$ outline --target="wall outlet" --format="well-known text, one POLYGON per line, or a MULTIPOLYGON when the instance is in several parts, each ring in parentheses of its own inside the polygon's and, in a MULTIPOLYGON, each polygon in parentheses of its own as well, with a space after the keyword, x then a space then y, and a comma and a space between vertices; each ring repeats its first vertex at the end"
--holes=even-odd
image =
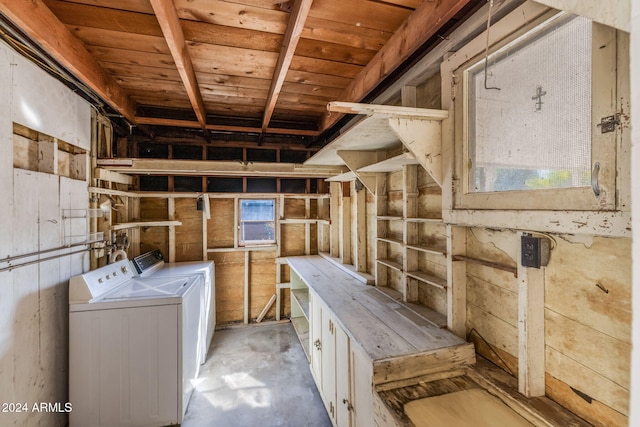
POLYGON ((550 243, 549 239, 538 237, 534 237, 530 235, 523 235, 521 238, 521 266, 526 267, 539 268, 548 264, 550 256, 550 243))

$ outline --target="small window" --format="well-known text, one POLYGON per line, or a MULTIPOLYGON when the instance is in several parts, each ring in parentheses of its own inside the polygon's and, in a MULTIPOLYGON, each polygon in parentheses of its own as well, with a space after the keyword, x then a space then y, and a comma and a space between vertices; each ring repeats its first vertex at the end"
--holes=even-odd
POLYGON ((276 242, 275 237, 275 200, 271 199, 240 199, 240 222, 239 227, 240 233, 239 235, 240 245, 245 246, 252 245, 273 244, 276 242))
MULTIPOLYGON (((474 40, 445 61, 443 76, 452 76, 455 150, 453 209, 524 210, 556 210, 579 211, 615 209, 615 185, 616 131, 604 133, 600 126, 600 120, 616 112, 616 31, 576 15, 548 11, 524 25, 516 11, 491 27, 491 31, 498 40, 487 48, 485 35, 474 40)), ((443 78, 443 94, 447 84, 443 78)))

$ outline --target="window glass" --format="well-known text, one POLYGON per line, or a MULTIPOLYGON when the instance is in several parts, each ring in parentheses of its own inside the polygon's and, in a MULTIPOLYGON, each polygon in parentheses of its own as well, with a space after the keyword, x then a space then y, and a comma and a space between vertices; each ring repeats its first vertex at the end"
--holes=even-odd
POLYGON ((251 244, 264 244, 275 243, 275 200, 247 199, 242 199, 240 202, 240 241, 242 245, 251 244))

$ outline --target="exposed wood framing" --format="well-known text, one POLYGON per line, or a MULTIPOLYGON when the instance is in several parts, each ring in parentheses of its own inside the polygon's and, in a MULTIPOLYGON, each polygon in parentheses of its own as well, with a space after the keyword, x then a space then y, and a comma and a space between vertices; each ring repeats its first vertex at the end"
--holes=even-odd
POLYGON ((31 37, 46 49, 49 54, 91 88, 108 103, 120 112, 124 117, 133 122, 135 117, 136 104, 117 83, 98 63, 79 40, 74 36, 40 0, 27 1, 23 0, 0 0, 0 5, 3 13, 31 37))
POLYGON ((519 391, 528 397, 541 396, 545 395, 545 268, 536 269, 524 267, 518 261, 518 385, 519 391))
MULTIPOLYGON (((169 262, 171 263, 175 262, 176 254, 175 248, 176 238, 175 226, 170 225, 168 230, 169 232, 169 262)), ((168 216, 171 221, 175 221, 175 198, 168 198, 168 216)))
POLYGON ((249 323, 249 303, 250 281, 250 252, 246 250, 244 258, 244 295, 244 323, 247 324, 249 323))
POLYGON ((262 130, 266 132, 286 76, 288 72, 304 27, 306 20, 312 5, 312 0, 295 0, 293 6, 282 46, 274 72, 265 108, 262 124, 262 130))
POLYGON ((330 216, 331 220, 330 235, 330 255, 333 257, 339 257, 340 253, 340 244, 339 223, 340 211, 339 207, 340 203, 341 182, 330 182, 330 189, 331 198, 330 203, 330 216))
MULTIPOLYGON (((403 268, 405 285, 403 299, 407 302, 413 302, 418 301, 418 285, 416 280, 407 277, 406 273, 419 270, 418 254, 414 251, 405 249, 407 244, 412 243, 411 239, 416 238, 418 231, 418 223, 403 221, 403 243, 404 247, 403 268)), ((403 197, 403 218, 416 218, 418 215, 418 206, 417 169, 417 165, 408 165, 403 167, 403 189, 402 193, 403 197)))
POLYGON ((467 275, 465 262, 453 262, 454 255, 466 255, 466 229, 463 227, 448 225, 446 227, 447 241, 447 328, 460 337, 466 337, 466 301, 467 297, 466 289, 467 275))
MULTIPOLYGON (((321 133, 316 130, 295 129, 281 128, 267 128, 263 130, 259 127, 253 127, 228 125, 206 124, 205 129, 213 131, 230 132, 264 133, 273 134, 292 135, 311 136, 309 137, 317 136, 321 133)), ((200 127, 199 122, 187 120, 163 118, 136 116, 135 123, 147 125, 168 126, 189 128, 200 127)))
POLYGON ((352 222, 351 211, 350 182, 341 183, 341 188, 339 202, 339 258, 343 264, 351 264, 351 228, 352 222))
POLYGON ((442 143, 441 134, 441 121, 409 118, 400 118, 398 117, 389 119, 389 125, 400 138, 404 145, 415 157, 425 169, 438 185, 442 186, 442 158, 441 147, 442 143))
POLYGON ((343 160, 346 165, 357 177, 364 186, 373 194, 375 193, 375 188, 376 178, 374 174, 363 172, 357 172, 361 168, 376 163, 379 158, 379 153, 374 151, 348 150, 338 150, 337 153, 343 160))
POLYGON ((104 159, 97 162, 101 168, 112 171, 129 174, 164 175, 170 175, 175 174, 179 175, 263 177, 298 178, 326 178, 342 172, 342 167, 313 167, 290 163, 250 162, 246 163, 235 161, 213 161, 166 159, 104 159))
MULTIPOLYGON (((467 4, 470 0, 445 0, 437 2, 424 2, 416 9, 376 55, 356 77, 344 91, 340 99, 358 102, 364 98, 369 92, 377 86, 381 79, 387 76, 401 64, 424 43, 437 32, 442 23, 449 20, 467 4)), ((333 115, 325 118, 321 126, 321 130, 327 130, 340 119, 341 115, 333 115)))
POLYGON ((168 46, 185 88, 190 101, 199 123, 200 127, 204 128, 206 124, 206 111, 195 73, 192 61, 186 45, 184 36, 176 9, 172 0, 149 0, 154 11, 163 33, 168 46))
POLYGON ((367 224, 366 201, 366 191, 356 189, 353 199, 355 200, 354 207, 352 210, 352 228, 355 234, 352 239, 355 245, 354 251, 355 255, 354 264, 356 271, 366 273, 367 271, 367 224))

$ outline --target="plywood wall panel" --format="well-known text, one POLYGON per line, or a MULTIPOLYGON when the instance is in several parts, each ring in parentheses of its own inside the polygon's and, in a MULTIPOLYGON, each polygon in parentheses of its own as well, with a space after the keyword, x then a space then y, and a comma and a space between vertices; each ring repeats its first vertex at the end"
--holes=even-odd
POLYGON ((211 218, 207 222, 207 246, 210 248, 228 248, 234 246, 234 199, 211 198, 210 203, 211 218))
POLYGON ((224 252, 209 254, 209 258, 214 261, 215 265, 216 301, 216 319, 219 324, 242 321, 244 312, 244 266, 245 264, 243 252, 224 252))
POLYGON ((285 198, 284 203, 284 217, 289 219, 294 218, 305 218, 305 211, 306 213, 305 204, 305 200, 303 199, 289 198, 285 198))
POLYGON ((160 198, 140 198, 140 211, 141 219, 144 220, 154 221, 155 220, 169 220, 168 211, 168 199, 160 198))
MULTIPOLYGON (((442 209, 442 195, 441 188, 435 184, 427 186, 418 186, 418 217, 436 218, 440 218, 442 209)), ((419 171, 424 169, 418 168, 419 171)))
POLYGON ((177 262, 184 261, 196 261, 205 259, 202 252, 203 244, 203 212, 196 209, 196 200, 189 198, 175 198, 175 220, 181 221, 182 225, 176 227, 175 236, 176 240, 175 253, 177 262))
POLYGON ((281 250, 282 256, 286 256, 305 255, 305 224, 281 224, 281 250))
POLYGON ((470 303, 467 303, 467 328, 474 331, 490 344, 516 357, 518 353, 518 328, 470 303))

